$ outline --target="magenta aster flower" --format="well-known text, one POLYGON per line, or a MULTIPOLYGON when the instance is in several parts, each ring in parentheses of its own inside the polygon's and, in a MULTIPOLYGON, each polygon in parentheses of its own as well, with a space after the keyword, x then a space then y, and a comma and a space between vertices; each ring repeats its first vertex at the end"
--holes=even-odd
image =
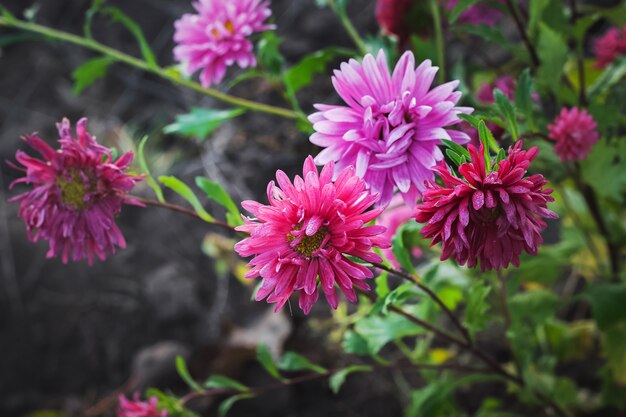
POLYGON ((594 51, 596 55, 596 67, 603 68, 612 63, 617 58, 620 56, 626 55, 626 25, 622 29, 615 27, 611 28, 601 37, 595 41, 594 47, 594 51))
POLYGON ((249 38, 252 34, 268 30, 275 26, 263 23, 271 14, 268 1, 258 0, 200 0, 192 4, 198 14, 184 14, 175 24, 175 29, 174 39, 177 45, 174 49, 175 59, 185 65, 187 71, 192 74, 201 69, 200 80, 204 88, 221 81, 226 73, 226 68, 236 63, 242 68, 256 66, 256 60, 253 50, 253 45, 249 38))
POLYGON ((599 135, 596 129, 597 125, 592 116, 588 114, 585 109, 580 110, 575 107, 570 110, 563 108, 555 120, 554 124, 548 126, 549 132, 549 137, 557 142, 553 150, 559 155, 559 160, 583 160, 590 151, 593 144, 597 143, 599 139, 599 135))
POLYGON ((82 118, 76 126, 77 140, 72 135, 70 123, 66 118, 57 125, 59 131, 61 148, 55 151, 35 134, 22 138, 41 155, 42 159, 31 157, 21 151, 17 152, 16 159, 24 167, 12 166, 25 172, 25 176, 14 181, 11 186, 20 183, 32 184, 35 188, 9 200, 20 203, 19 214, 25 221, 29 237, 34 242, 41 239, 49 241, 48 258, 60 256, 65 264, 70 258, 75 261, 87 258, 91 266, 95 256, 103 260, 110 254, 115 253, 115 247, 125 248, 125 240, 113 217, 120 213, 122 203, 139 204, 126 196, 142 177, 130 175, 124 172, 132 161, 133 155, 130 151, 114 162, 109 150, 99 144, 86 130, 87 119, 82 118))
POLYGON ((246 224, 237 228, 251 235, 234 246, 241 257, 255 256, 248 264, 252 267, 245 276, 249 278, 262 277, 262 284, 256 295, 257 300, 267 299, 269 303, 276 303, 276 311, 280 310, 294 291, 300 291, 299 306, 307 315, 319 297, 319 285, 330 306, 335 309, 339 305, 335 284, 349 301, 357 301, 355 289, 370 290, 364 279, 373 277, 371 270, 346 257, 351 256, 370 262, 381 262, 380 256, 371 251, 373 247, 384 248, 390 245, 381 235, 386 229, 381 226, 363 226, 380 215, 382 208, 366 211, 379 197, 367 191, 365 183, 354 175, 354 168, 343 169, 333 184, 334 165, 332 161, 324 167, 319 175, 310 155, 304 163, 303 177, 296 176, 292 185, 286 174, 279 170, 276 175, 278 188, 273 181, 269 183, 267 192, 270 205, 263 205, 254 201, 243 201, 242 206, 256 217, 252 219, 244 217, 246 224))
POLYGON ((476 95, 477 99, 483 103, 487 104, 491 104, 495 102, 495 99, 493 91, 494 89, 498 89, 502 91, 509 99, 513 99, 515 94, 516 82, 512 76, 508 75, 504 75, 499 77, 491 83, 485 83, 480 86, 479 90, 476 95))
POLYGON ((518 142, 508 151, 508 158, 501 161, 493 171, 488 172, 486 168, 483 145, 478 150, 472 145, 468 146, 472 162, 462 164, 458 170, 461 177, 454 176, 443 163, 435 168, 443 182, 443 187, 431 180, 423 194, 423 202, 417 206, 416 221, 427 224, 420 230, 424 237, 433 239, 432 244, 442 242, 441 261, 452 257, 460 264, 473 268, 480 262, 481 271, 505 268, 510 264, 519 266, 519 255, 524 251, 536 255, 538 247, 543 241, 541 234, 546 225, 542 218, 557 218, 556 214, 547 208, 547 202, 554 201, 551 195, 552 190, 543 187, 548 183, 541 174, 525 177, 530 164, 539 151, 535 146, 528 151, 522 150, 522 143, 518 142))
POLYGON ((416 70, 413 53, 407 52, 401 57, 391 75, 382 49, 376 58, 369 54, 365 56, 362 64, 354 60, 341 64, 340 70, 336 70, 332 79, 335 89, 347 105, 332 105, 316 104, 317 112, 308 117, 316 131, 310 138, 311 142, 324 148, 314 160, 321 165, 336 160, 338 173, 350 166, 355 166, 356 175, 364 179, 372 191, 381 195, 378 205, 388 205, 396 186, 409 206, 414 205, 424 187, 424 181, 435 178, 431 168, 444 157, 438 146, 441 138, 461 143, 469 142, 469 136, 462 132, 445 128, 460 122, 459 113, 471 113, 471 108, 456 106, 462 92, 454 91, 459 81, 448 82, 431 90, 431 85, 438 68, 432 66, 430 61, 426 59, 416 70))
POLYGON ((168 413, 167 410, 158 410, 158 401, 157 397, 153 396, 146 402, 139 401, 139 395, 136 393, 133 400, 129 400, 123 395, 119 395, 119 408, 117 413, 117 417, 168 417, 168 413))
MULTIPOLYGON (((504 15, 498 10, 485 4, 476 4, 469 7, 462 12, 457 21, 463 24, 479 25, 482 24, 492 26, 498 23, 504 15)), ((446 4, 446 9, 451 12, 456 6, 459 0, 448 0, 446 4)), ((498 1, 502 4, 502 0, 498 1)))
MULTIPOLYGON (((396 194, 392 199, 390 203, 376 220, 376 224, 383 226, 387 229, 381 236, 390 241, 391 241, 401 226, 415 218, 416 210, 415 206, 409 206, 405 204, 401 196, 396 194)), ((401 267, 396 258, 391 248, 386 248, 381 251, 383 255, 394 267, 399 268, 401 267)), ((411 254, 416 257, 420 256, 422 251, 416 247, 411 249, 411 254)))

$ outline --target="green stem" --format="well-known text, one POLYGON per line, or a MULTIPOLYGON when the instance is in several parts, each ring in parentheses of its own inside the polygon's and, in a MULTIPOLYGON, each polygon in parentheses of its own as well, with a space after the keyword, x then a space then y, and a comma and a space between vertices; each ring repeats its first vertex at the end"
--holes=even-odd
POLYGON ((444 83, 446 79, 445 51, 443 34, 442 27, 441 17, 437 0, 430 0, 430 7, 433 19, 434 28, 435 32, 435 38, 437 53, 437 57, 438 63, 440 70, 438 74, 438 79, 440 84, 444 83))
POLYGON ((226 103, 253 111, 266 113, 290 119, 297 119, 298 115, 294 111, 237 97, 208 88, 206 88, 191 80, 182 78, 177 74, 158 66, 153 66, 144 61, 102 44, 97 41, 54 29, 34 23, 0 17, 0 26, 7 26, 42 35, 54 39, 74 44, 100 53, 117 61, 159 76, 173 83, 212 97, 226 103))
POLYGON ((366 45, 344 10, 340 10, 336 4, 335 0, 327 0, 328 5, 339 18, 345 30, 361 53, 364 55, 368 52, 366 45))

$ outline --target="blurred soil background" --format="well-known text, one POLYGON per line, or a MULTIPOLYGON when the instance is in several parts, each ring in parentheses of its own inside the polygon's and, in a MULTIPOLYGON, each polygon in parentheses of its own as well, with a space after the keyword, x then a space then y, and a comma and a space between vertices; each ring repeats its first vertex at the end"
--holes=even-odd
MULTIPOLYGON (((239 379, 252 386, 273 383, 254 361, 254 348, 262 340, 274 350, 295 349, 322 365, 337 366, 337 347, 328 346, 323 335, 311 331, 297 308, 274 315, 269 304, 249 302, 253 287, 216 273, 213 260, 201 251, 206 233, 219 232, 194 219, 160 209, 127 207, 118 220, 128 242, 128 248, 90 268, 85 262, 67 265, 46 258, 47 243, 28 243, 22 220, 17 217, 18 205, 7 203, 8 198, 26 190, 23 186, 9 192, 8 185, 20 174, 4 162, 13 159, 17 148, 26 149, 19 136, 37 131, 49 143, 57 145, 55 123, 67 116, 74 124, 81 116, 89 117, 89 131, 107 146, 129 150, 146 134, 150 135, 148 155, 155 174, 173 174, 192 184, 195 176, 203 175, 223 184, 237 202, 251 198, 264 199, 266 185, 279 167, 292 175, 300 170, 305 155, 315 152, 305 135, 298 132, 291 122, 267 115, 249 113, 222 127, 211 139, 203 143, 182 138, 162 136, 162 128, 193 107, 223 107, 220 103, 123 65, 112 65, 107 76, 78 97, 72 94, 71 72, 95 54, 77 46, 33 40, 6 45, 0 49, 0 157, 1 161, 0 242, 0 412, 3 417, 23 416, 38 410, 60 410, 70 415, 114 415, 119 389, 131 393, 151 385, 182 394, 186 391, 174 369, 174 359, 179 353, 187 358, 193 375, 200 379, 215 371, 239 379)), ((231 416, 305 416, 400 415, 401 406, 389 384, 377 375, 348 383, 339 397, 332 395, 325 380, 286 388, 234 406, 231 416)), ((332 45, 352 45, 331 10, 318 8, 312 0, 272 0, 272 7, 287 62, 292 64, 308 53, 332 45)), ((163 66, 173 65, 173 22, 184 13, 193 11, 188 0, 110 1, 139 23, 163 66)), ((16 14, 33 5, 38 23, 74 33, 82 33, 87 0, 1 1, 3 5, 16 14)), ((138 56, 136 42, 123 27, 98 16, 94 23, 94 36, 101 42, 138 56)), ((267 83, 252 80, 235 88, 234 94, 278 105, 287 105, 267 83)), ((374 1, 353 0, 349 8, 357 26, 369 32, 375 32, 374 1)), ((327 74, 301 95, 305 111, 312 111, 311 100, 336 101, 327 74)), ((209 402, 197 402, 198 409, 213 416, 216 407, 209 402)), ((135 192, 148 197, 152 191, 143 184, 135 192)), ((213 236, 208 239, 216 244, 233 244, 213 236)), ((16 33, 2 28, 0 40, 16 33)), ((208 205, 211 212, 221 214, 218 208, 208 205)), ((317 315, 329 316, 323 306, 317 315)))

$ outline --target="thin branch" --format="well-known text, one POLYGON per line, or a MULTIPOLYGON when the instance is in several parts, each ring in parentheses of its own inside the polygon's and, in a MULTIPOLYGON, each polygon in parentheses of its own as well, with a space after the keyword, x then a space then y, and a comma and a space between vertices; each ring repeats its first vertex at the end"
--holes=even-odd
MULTIPOLYGON (((585 80, 585 74, 584 59, 582 47, 581 43, 576 40, 577 71, 578 75, 579 91, 579 106, 586 106, 587 104, 585 80)), ((571 13, 571 17, 570 21, 573 28, 574 28, 578 19, 578 12, 576 2, 576 0, 569 0, 570 7, 571 13)))
POLYGON ((532 44, 529 38, 521 18, 517 11, 516 7, 511 0, 506 0, 506 4, 509 11, 514 20, 519 33, 521 37, 523 42, 528 50, 531 61, 532 66, 535 70, 539 66, 540 62, 536 50, 532 44))
POLYGON ((343 27, 361 53, 364 55, 367 53, 367 49, 365 43, 352 23, 345 10, 340 10, 335 1, 336 0, 328 0, 327 3, 333 11, 339 18, 343 27))

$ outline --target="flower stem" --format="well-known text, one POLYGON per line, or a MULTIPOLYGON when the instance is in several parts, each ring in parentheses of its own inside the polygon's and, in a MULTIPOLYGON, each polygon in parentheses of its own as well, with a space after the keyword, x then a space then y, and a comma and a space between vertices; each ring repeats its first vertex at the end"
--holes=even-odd
POLYGON ((169 71, 162 67, 154 65, 93 40, 38 24, 4 17, 0 17, 0 26, 10 27, 42 35, 49 38, 74 44, 97 52, 114 60, 156 75, 173 83, 201 93, 226 103, 242 108, 253 111, 261 112, 289 119, 298 119, 297 113, 291 110, 233 96, 210 88, 206 88, 191 80, 183 78, 177 73, 169 71))
POLYGON ((368 52, 365 44, 363 40, 347 15, 346 11, 339 8, 334 0, 327 0, 328 5, 339 18, 344 28, 360 52, 364 55, 368 52))
POLYGON ((537 52, 535 48, 531 42, 525 29, 524 24, 512 0, 506 0, 506 5, 509 11, 515 22, 518 31, 529 53, 530 58, 533 69, 536 69, 540 63, 539 58, 537 52))
MULTIPOLYGON (((576 45, 576 55, 577 67, 579 90, 579 97, 578 101, 580 106, 586 106, 587 104, 585 80, 585 76, 584 55, 582 41, 579 39, 575 39, 576 45)), ((570 6, 571 16, 570 23, 574 29, 578 18, 578 12, 576 2, 576 0, 569 0, 570 6)))
POLYGON ((433 23, 435 32, 435 39, 437 54, 438 65, 440 69, 438 76, 439 83, 442 84, 445 82, 446 78, 445 51, 444 39, 443 35, 441 15, 440 12, 438 2, 437 0, 430 0, 430 7, 433 19, 433 23))

